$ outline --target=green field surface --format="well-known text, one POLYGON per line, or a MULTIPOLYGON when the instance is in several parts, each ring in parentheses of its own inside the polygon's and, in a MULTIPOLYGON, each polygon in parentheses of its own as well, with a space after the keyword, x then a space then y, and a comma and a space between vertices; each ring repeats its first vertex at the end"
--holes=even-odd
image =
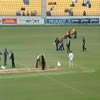
MULTIPOLYGON (((77 26, 68 26, 69 28, 68 28, 64 26, 58 26, 54 28, 50 26, 44 27, 36 26, 32 28, 32 26, 28 27, 29 26, 22 27, 24 26, 17 26, 13 27, 9 26, 10 27, 1 26, 0 29, 0 50, 3 54, 5 48, 9 49, 8 50, 8 51, 13 50, 15 56, 15 60, 16 68, 22 68, 35 67, 36 59, 37 56, 43 52, 45 53, 46 57, 46 64, 49 66, 53 66, 57 67, 57 63, 59 60, 62 66, 60 67, 64 69, 63 71, 41 72, 34 73, 14 74, 1 74, 0 77, 0 100, 100 100, 100 28, 96 28, 100 26, 82 26, 78 28, 77 26), (73 51, 74 55, 74 70, 69 70, 68 65, 68 55, 66 49, 66 40, 64 40, 64 43, 65 51, 61 52, 57 52, 56 49, 54 42, 56 37, 59 37, 59 39, 63 37, 67 31, 71 30, 71 28, 70 27, 76 27, 76 29, 78 33, 78 38, 76 39, 71 39, 71 50, 73 51), (87 50, 86 52, 82 52, 82 39, 84 35, 86 39, 86 46, 87 50)), ((11 69, 11 62, 8 56, 7 63, 7 69, 11 69)), ((1 60, 0 65, 3 65, 3 55, 1 60)))

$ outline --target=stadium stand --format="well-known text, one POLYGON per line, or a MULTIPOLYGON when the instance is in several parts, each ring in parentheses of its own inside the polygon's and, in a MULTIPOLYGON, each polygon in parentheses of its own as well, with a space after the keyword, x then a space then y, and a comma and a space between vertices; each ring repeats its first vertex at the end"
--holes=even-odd
POLYGON ((85 0, 76 0, 78 2, 72 2, 75 1, 75 0, 47 0, 47 12, 50 12, 51 16, 96 16, 100 15, 100 0, 89 0, 89 1, 87 4, 85 0))
POLYGON ((29 5, 29 0, 23 0, 24 4, 29 5))
POLYGON ((46 2, 46 11, 43 11, 41 7, 41 2, 42 4, 43 0, 0 0, 0 16, 17 16, 15 15, 20 16, 41 16, 41 14, 46 12, 46 15, 49 16, 100 16, 100 0, 88 0, 89 1, 88 3, 86 2, 87 0, 48 0, 46 2))
POLYGON ((26 15, 30 16, 28 15, 32 16, 30 15, 35 16, 41 16, 41 0, 29 0, 29 4, 26 4, 28 3, 24 1, 26 0, 0 0, 0 16, 14 16, 19 15, 28 16, 26 15))

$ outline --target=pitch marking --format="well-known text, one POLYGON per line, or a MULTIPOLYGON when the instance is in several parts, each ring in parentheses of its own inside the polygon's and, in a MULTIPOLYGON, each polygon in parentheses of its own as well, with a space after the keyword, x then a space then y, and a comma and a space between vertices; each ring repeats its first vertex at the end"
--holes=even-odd
POLYGON ((49 76, 45 76, 47 79, 55 81, 63 86, 67 88, 69 88, 73 90, 82 95, 85 95, 83 92, 77 89, 72 87, 72 86, 69 85, 64 83, 64 82, 61 81, 56 79, 49 76))

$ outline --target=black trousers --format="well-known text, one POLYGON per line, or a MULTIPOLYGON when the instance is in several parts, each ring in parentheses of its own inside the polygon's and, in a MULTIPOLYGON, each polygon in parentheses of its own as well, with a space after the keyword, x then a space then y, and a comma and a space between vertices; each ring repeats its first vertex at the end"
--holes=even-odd
POLYGON ((60 50, 58 48, 58 44, 56 44, 56 51, 60 50))
POLYGON ((42 70, 45 70, 45 63, 42 63, 42 70))
POLYGON ((37 59, 36 62, 36 68, 38 68, 39 59, 37 59))
POLYGON ((86 48, 84 44, 83 47, 83 52, 86 51, 86 48))
POLYGON ((71 46, 67 45, 67 53, 71 52, 70 51, 70 47, 71 46))
POLYGON ((15 64, 13 59, 11 60, 12 64, 12 68, 15 68, 15 64))

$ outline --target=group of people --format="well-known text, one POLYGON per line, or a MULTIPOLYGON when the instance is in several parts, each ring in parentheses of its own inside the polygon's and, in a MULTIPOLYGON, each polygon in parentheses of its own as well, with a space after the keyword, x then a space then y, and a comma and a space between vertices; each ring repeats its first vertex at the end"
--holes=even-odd
MULTIPOLYGON (((69 55, 68 54, 69 62, 69 69, 73 69, 73 65, 74 55, 71 50, 70 48, 71 44, 70 38, 68 36, 66 40, 68 40, 66 42, 67 52, 69 55)), ((61 53, 63 49, 64 50, 63 38, 62 37, 60 41, 57 36, 55 41, 56 45, 56 51, 61 51, 61 53)), ((82 50, 83 52, 87 50, 85 46, 86 41, 85 38, 86 37, 83 37, 82 42, 83 42, 82 46, 82 50)))
POLYGON ((13 51, 11 50, 9 53, 6 47, 3 54, 1 51, 0 54, 0 62, 1 60, 1 56, 4 56, 4 66, 8 65, 7 64, 7 57, 8 55, 11 60, 12 68, 15 68, 14 55, 13 51))
POLYGON ((57 36, 55 41, 56 45, 56 51, 60 51, 64 50, 63 39, 62 37, 59 41, 58 37, 57 36))
MULTIPOLYGON (((56 45, 56 51, 61 51, 61 52, 66 49, 64 49, 63 38, 62 38, 59 40, 57 36, 55 41, 56 45)), ((67 53, 71 52, 70 51, 70 40, 71 39, 67 38, 66 47, 67 45, 67 53)))
MULTIPOLYGON (((66 44, 67 49, 67 53, 69 53, 69 57, 68 55, 69 61, 69 69, 73 69, 73 62, 74 56, 71 50, 70 49, 70 43, 71 45, 70 40, 68 36, 66 44)), ((60 41, 58 38, 58 36, 55 41, 56 45, 56 51, 58 51, 62 52, 62 50, 64 50, 63 38, 62 37, 60 41)))
POLYGON ((77 37, 77 30, 76 32, 75 28, 71 28, 73 29, 67 32, 66 33, 63 38, 65 39, 68 38, 72 38, 76 39, 77 37))
MULTIPOLYGON (((1 59, 3 55, 4 57, 4 65, 2 66, 6 67, 7 65, 7 56, 9 56, 10 61, 11 59, 12 68, 16 68, 15 67, 14 54, 12 50, 11 49, 9 53, 6 47, 3 53, 1 51, 0 54, 0 62, 1 64, 1 59)), ((42 66, 42 70, 45 70, 46 64, 45 58, 45 54, 43 53, 39 55, 38 54, 36 61, 36 68, 39 68, 37 67, 42 66)), ((1 65, 0 64, 0 66, 1 66, 1 65)))

